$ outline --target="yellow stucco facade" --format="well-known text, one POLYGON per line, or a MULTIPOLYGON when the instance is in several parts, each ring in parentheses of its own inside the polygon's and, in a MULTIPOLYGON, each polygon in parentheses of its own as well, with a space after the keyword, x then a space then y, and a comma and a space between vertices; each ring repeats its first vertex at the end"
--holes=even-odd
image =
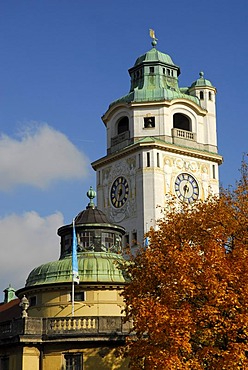
MULTIPOLYGON (((74 305, 74 316, 120 316, 124 307, 123 299, 120 294, 122 286, 110 286, 112 287, 104 286, 87 287, 77 286, 75 288, 75 293, 76 297, 81 294, 82 300, 75 300, 74 305)), ((30 302, 30 298, 35 298, 36 304, 30 307, 28 311, 30 317, 66 317, 70 316, 72 312, 71 291, 71 285, 60 286, 55 289, 50 287, 44 287, 33 289, 29 289, 31 290, 25 293, 30 302)))
POLYGON ((17 347, 8 346, 6 350, 1 349, 0 354, 0 359, 8 358, 8 364, 1 361, 1 370, 62 370, 66 370, 66 357, 75 356, 79 356, 81 359, 81 365, 80 370, 124 370, 128 369, 128 360, 117 355, 115 347, 109 347, 109 345, 95 347, 91 345, 82 345, 79 343, 52 343, 54 344, 40 345, 42 344, 30 345, 24 344, 17 347))

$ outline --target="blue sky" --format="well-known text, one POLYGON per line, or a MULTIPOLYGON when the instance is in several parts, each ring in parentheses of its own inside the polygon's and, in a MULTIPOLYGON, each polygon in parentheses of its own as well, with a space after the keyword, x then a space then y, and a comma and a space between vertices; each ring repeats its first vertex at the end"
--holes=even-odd
POLYGON ((245 0, 232 1, 216 0, 203 1, 195 0, 162 1, 74 0, 1 0, 0 5, 0 233, 1 237, 0 258, 0 289, 5 289, 10 282, 16 289, 22 287, 31 268, 47 261, 57 259, 59 254, 59 240, 56 234, 58 227, 71 222, 73 217, 84 208, 88 201, 85 195, 90 185, 95 186, 95 175, 89 164, 106 153, 106 136, 101 117, 108 107, 109 103, 127 93, 129 89, 129 76, 127 70, 132 67, 137 57, 150 49, 149 27, 155 29, 158 40, 157 49, 169 54, 182 71, 179 80, 180 86, 188 86, 197 79, 200 71, 204 71, 205 75, 217 89, 217 117, 219 153, 225 158, 220 170, 220 180, 225 188, 239 177, 239 168, 243 153, 247 152, 248 124, 245 117, 248 98, 247 79, 248 52, 247 35, 248 6, 245 0))

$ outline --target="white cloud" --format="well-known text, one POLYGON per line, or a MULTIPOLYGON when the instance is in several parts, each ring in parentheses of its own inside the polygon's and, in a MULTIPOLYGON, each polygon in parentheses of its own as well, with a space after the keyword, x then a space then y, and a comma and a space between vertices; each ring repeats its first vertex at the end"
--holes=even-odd
POLYGON ((19 140, 10 137, 6 135, 0 135, 0 190, 5 191, 20 185, 29 185, 43 189, 47 187, 54 181, 81 178, 87 175, 87 169, 88 161, 84 154, 79 151, 68 139, 64 134, 50 127, 46 124, 39 125, 33 122, 31 130, 29 125, 21 134, 19 140))
MULTIPOLYGON (((60 241, 57 235, 57 229, 64 224, 63 215, 59 212, 43 218, 37 212, 27 212, 22 215, 12 214, 7 217, 0 219, 0 233, 1 237, 0 260, 0 289, 4 290, 10 284, 16 289, 24 287, 26 279, 32 269, 44 263, 59 259, 60 247, 60 241)), ((0 302, 3 300, 0 291, 0 302)))

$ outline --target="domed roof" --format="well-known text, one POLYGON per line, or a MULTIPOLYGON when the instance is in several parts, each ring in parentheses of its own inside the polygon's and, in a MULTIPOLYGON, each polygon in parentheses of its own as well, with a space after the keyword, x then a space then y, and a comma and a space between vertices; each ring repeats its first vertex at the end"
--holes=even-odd
MULTIPOLYGON (((87 193, 87 195, 90 200, 85 210, 81 211, 75 218, 75 225, 78 227, 90 226, 92 228, 98 228, 114 229, 124 235, 125 230, 122 226, 113 224, 109 220, 104 212, 96 208, 93 200, 96 196, 96 192, 90 186, 90 190, 87 193)), ((61 236, 69 232, 71 235, 72 224, 68 225, 64 225, 58 229, 58 235, 61 236)))
MULTIPOLYGON (((109 283, 122 284, 126 282, 122 271, 118 267, 118 263, 123 263, 123 258, 121 255, 103 252, 95 253, 97 252, 78 252, 78 274, 80 283, 109 283)), ((33 269, 27 279, 25 287, 29 287, 48 284, 71 283, 72 277, 72 269, 71 256, 66 257, 57 261, 47 263, 33 269)))
POLYGON ((79 213, 75 218, 75 224, 110 224, 110 222, 104 212, 96 208, 93 208, 87 207, 87 209, 79 213))
POLYGON ((154 47, 153 48, 144 54, 137 58, 136 63, 135 61, 134 67, 138 66, 139 65, 144 62, 160 62, 164 64, 176 66, 169 55, 161 52, 154 47))
MULTIPOLYGON (((92 187, 91 186, 88 192, 87 191, 87 196, 90 200, 85 210, 81 211, 75 218, 75 223, 76 225, 83 224, 106 224, 110 225, 111 223, 104 212, 96 208, 94 203, 93 200, 96 196, 96 192, 94 191, 92 187)), ((58 230, 63 229, 64 229, 64 227, 63 227, 58 230)))
POLYGON ((213 87, 212 83, 208 80, 204 78, 204 72, 200 72, 199 74, 200 78, 199 78, 194 82, 192 83, 191 88, 194 87, 202 87, 206 86, 213 87))
POLYGON ((199 105, 200 105, 198 97, 193 94, 191 95, 188 90, 181 89, 178 84, 178 77, 180 74, 180 68, 173 61, 169 55, 156 49, 157 39, 154 39, 152 43, 153 48, 137 58, 133 67, 128 70, 131 78, 131 84, 129 93, 112 102, 109 106, 110 110, 115 104, 135 102, 169 101, 180 98, 190 100, 199 105))

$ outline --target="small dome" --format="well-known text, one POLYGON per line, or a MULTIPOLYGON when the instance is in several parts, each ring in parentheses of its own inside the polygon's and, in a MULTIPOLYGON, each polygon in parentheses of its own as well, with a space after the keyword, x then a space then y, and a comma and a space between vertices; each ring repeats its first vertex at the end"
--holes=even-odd
POLYGON ((91 186, 88 192, 87 191, 87 196, 90 200, 90 201, 87 206, 86 209, 79 213, 75 218, 75 223, 76 225, 81 224, 110 224, 110 222, 107 217, 102 211, 97 209, 94 204, 93 199, 95 198, 96 194, 96 193, 91 186))
POLYGON ((175 66, 171 58, 168 54, 163 53, 159 51, 155 48, 153 48, 141 56, 137 58, 136 63, 135 61, 134 67, 138 66, 139 65, 144 62, 160 62, 164 64, 171 65, 175 66))
MULTIPOLYGON (((90 186, 90 190, 87 193, 87 195, 90 200, 85 210, 81 211, 75 218, 75 225, 78 227, 84 227, 90 226, 98 229, 103 227, 104 229, 109 228, 117 230, 122 234, 124 234, 125 230, 122 226, 113 224, 109 220, 104 212, 96 208, 93 200, 96 196, 96 192, 90 186)), ((58 235, 61 236, 67 233, 71 233, 72 224, 63 226, 58 229, 58 235)))
POLYGON ((204 87, 206 86, 213 87, 212 83, 208 80, 204 78, 204 72, 200 72, 199 74, 200 78, 199 78, 194 82, 192 83, 191 88, 194 87, 204 87))
POLYGON ((110 224, 110 222, 104 212, 96 208, 87 208, 87 209, 81 212, 77 215, 75 219, 75 223, 76 225, 81 224, 110 224))

